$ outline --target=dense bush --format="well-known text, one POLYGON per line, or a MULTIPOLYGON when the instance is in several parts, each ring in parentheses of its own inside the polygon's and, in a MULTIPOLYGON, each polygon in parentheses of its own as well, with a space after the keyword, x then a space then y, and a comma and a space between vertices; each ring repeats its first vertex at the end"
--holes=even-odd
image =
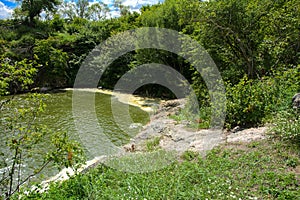
POLYGON ((12 62, 11 60, 7 59, 0 58, 0 96, 5 95, 12 93, 15 94, 18 92, 23 91, 27 89, 34 83, 33 79, 35 76, 37 72, 37 66, 35 62, 28 61, 27 59, 17 62, 12 62))
POLYGON ((39 41, 35 43, 35 46, 33 50, 36 55, 38 56, 41 67, 39 71, 37 79, 37 83, 42 86, 61 87, 65 86, 67 82, 67 74, 66 72, 68 68, 67 62, 68 58, 67 53, 53 47, 55 41, 49 40, 39 40, 39 41))
POLYGON ((282 71, 275 72, 273 76, 265 77, 261 80, 250 80, 245 76, 238 84, 234 85, 228 83, 226 87, 227 91, 227 116, 226 121, 229 126, 238 125, 246 126, 251 125, 256 125, 261 123, 265 119, 277 112, 287 109, 291 106, 291 99, 294 94, 299 91, 300 75, 300 66, 282 71))

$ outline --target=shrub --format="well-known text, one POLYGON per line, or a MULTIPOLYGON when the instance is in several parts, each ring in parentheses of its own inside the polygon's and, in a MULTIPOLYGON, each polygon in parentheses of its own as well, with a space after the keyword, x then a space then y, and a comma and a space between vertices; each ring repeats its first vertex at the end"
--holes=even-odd
POLYGON ((275 94, 271 94, 275 91, 271 90, 274 86, 274 82, 272 80, 264 81, 263 82, 254 80, 250 80, 245 76, 239 83, 235 85, 227 84, 226 88, 227 98, 227 116, 226 121, 229 126, 236 125, 240 125, 245 126, 252 125, 260 123, 263 117, 267 114, 271 112, 270 105, 275 104, 275 94))
POLYGON ((60 18, 61 17, 57 14, 55 14, 54 17, 50 22, 50 27, 55 31, 59 31, 57 32, 63 31, 64 27, 64 19, 60 18))
POLYGON ((227 102, 227 115, 226 122, 229 127, 236 125, 248 126, 249 125, 257 125, 261 123, 266 119, 273 115, 277 112, 288 109, 291 105, 291 98, 299 90, 300 80, 300 66, 285 70, 279 70, 273 73, 274 75, 269 77, 265 77, 260 80, 249 80, 246 76, 240 80, 239 84, 233 85, 228 82, 226 86, 227 102))

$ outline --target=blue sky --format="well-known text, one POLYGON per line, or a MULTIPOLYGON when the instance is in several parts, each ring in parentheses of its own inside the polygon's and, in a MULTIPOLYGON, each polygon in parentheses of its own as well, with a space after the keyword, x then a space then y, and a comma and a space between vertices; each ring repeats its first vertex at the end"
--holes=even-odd
POLYGON ((11 16, 12 12, 12 10, 15 6, 16 7, 17 4, 16 4, 15 0, 0 0, 0 19, 7 18, 10 16, 11 16))
MULTIPOLYGON (((3 19, 11 17, 12 12, 14 8, 18 5, 15 0, 0 0, 0 19, 3 19)), ((141 7, 144 5, 149 5, 155 4, 159 2, 163 2, 163 0, 123 0, 123 4, 130 7, 131 11, 138 11, 140 7, 141 7)), ((99 1, 107 4, 110 8, 112 10, 111 13, 112 16, 118 16, 118 15, 117 11, 113 9, 113 0, 89 0, 91 3, 99 1)))

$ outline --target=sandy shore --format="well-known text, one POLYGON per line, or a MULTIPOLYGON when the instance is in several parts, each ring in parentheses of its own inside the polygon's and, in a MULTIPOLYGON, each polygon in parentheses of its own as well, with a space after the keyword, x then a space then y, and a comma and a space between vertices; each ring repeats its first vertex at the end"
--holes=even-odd
MULTIPOLYGON (((123 103, 138 107, 143 110, 147 112, 152 113, 156 110, 161 102, 163 102, 164 101, 158 98, 153 98, 143 97, 136 95, 122 93, 110 90, 93 88, 85 88, 81 89, 77 89, 75 90, 85 91, 110 95, 113 97, 119 99, 117 100, 123 103)), ((73 88, 66 88, 61 90, 72 91, 76 89, 73 88)))

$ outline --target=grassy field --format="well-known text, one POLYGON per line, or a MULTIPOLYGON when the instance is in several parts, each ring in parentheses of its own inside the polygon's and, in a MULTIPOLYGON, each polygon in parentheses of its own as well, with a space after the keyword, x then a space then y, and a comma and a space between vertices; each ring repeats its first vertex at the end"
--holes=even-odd
POLYGON ((52 185, 48 192, 41 194, 32 194, 24 199, 46 199, 294 199, 300 199, 300 151, 300 147, 294 144, 280 141, 276 139, 267 139, 269 140, 258 141, 246 144, 239 143, 235 144, 227 144, 214 149, 204 158, 192 152, 185 152, 182 156, 180 160, 167 167, 162 170, 149 173, 144 173, 138 174, 121 172, 102 165, 92 170, 86 174, 76 176, 60 184, 52 185))

